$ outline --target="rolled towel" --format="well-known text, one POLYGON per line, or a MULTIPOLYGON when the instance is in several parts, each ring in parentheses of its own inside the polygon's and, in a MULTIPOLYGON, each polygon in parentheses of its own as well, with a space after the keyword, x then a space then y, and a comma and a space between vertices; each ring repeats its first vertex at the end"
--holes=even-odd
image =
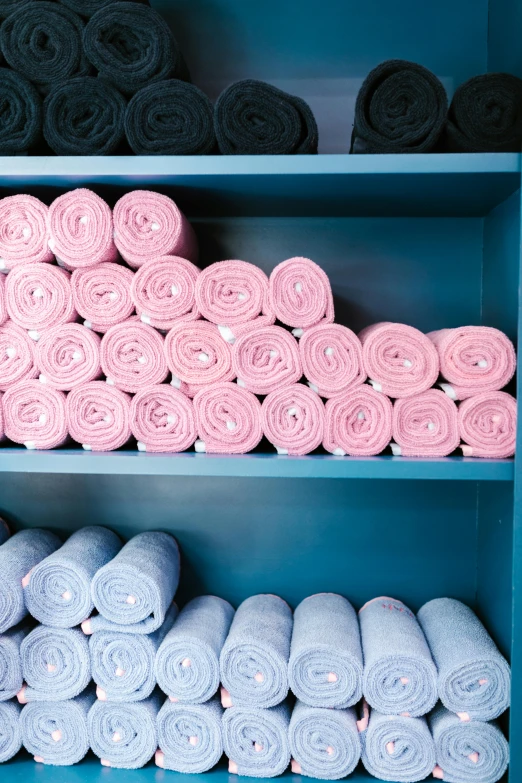
POLYGON ((199 437, 195 445, 196 452, 230 454, 243 454, 253 450, 262 439, 261 412, 261 404, 255 395, 230 382, 219 382, 198 391, 194 398, 194 409, 196 420, 196 426, 199 437))
POLYGON ((22 7, 26 7, 33 3, 36 0, 0 0, 0 20, 5 18, 10 15, 14 11, 22 7))
POLYGON ((357 726, 357 717, 354 709, 329 709, 308 706, 298 700, 294 707, 289 726, 289 740, 292 757, 292 773, 310 777, 329 780, 338 780, 351 774, 359 762, 361 754, 361 742, 357 726))
POLYGON ((271 313, 268 302, 268 277, 259 267, 244 261, 228 260, 212 264, 202 271, 196 282, 196 301, 198 309, 206 320, 222 327, 234 327, 253 320, 262 313, 268 318, 267 322, 273 323, 275 319, 271 313))
POLYGON ((65 193, 53 201, 49 208, 48 216, 49 246, 60 264, 70 269, 94 266, 102 262, 116 261, 117 251, 113 239, 113 229, 112 212, 107 203, 95 193, 85 188, 80 188, 65 193))
POLYGON ((70 283, 70 275, 65 270, 46 264, 32 263, 14 268, 8 275, 6 283, 6 301, 10 319, 19 326, 28 330, 31 338, 37 340, 42 331, 56 325, 75 321, 77 316, 74 306, 70 283))
MULTIPOLYGON (((101 9, 113 4, 116 0, 59 0, 65 5, 75 12, 83 16, 88 18, 101 9)), ((134 2, 140 2, 150 6, 149 0, 128 0, 134 2)))
POLYGON ((124 120, 126 105, 125 99, 116 89, 99 78, 86 76, 69 80, 56 86, 47 97, 44 103, 44 120, 43 131, 46 141, 57 155, 74 156, 111 155, 116 151, 124 137, 124 120))
POLYGON ((222 721, 223 708, 217 696, 203 704, 190 705, 173 703, 167 700, 158 714, 157 723, 159 749, 156 753, 156 765, 161 768, 184 773, 201 773, 209 770, 217 764, 223 754, 222 721))
MULTIPOLYGON (((4 519, 0 517, 0 546, 7 541, 11 535, 11 531, 8 524, 4 519)), ((1 404, 0 405, 0 418, 1 424, 0 429, 3 433, 3 418, 1 404)), ((0 397, 0 404, 1 402, 1 395, 0 397)))
POLYGON ((20 718, 21 706, 15 701, 0 702, 0 763, 6 762, 15 756, 22 747, 22 739, 20 723, 20 718))
POLYGON ((325 433, 323 445, 327 451, 337 456, 373 456, 381 453, 390 443, 392 436, 392 421, 393 407, 391 401, 383 394, 378 393, 368 385, 363 385, 341 395, 327 400, 325 407, 325 433))
POLYGON ((143 323, 130 321, 111 327, 105 334, 101 342, 100 357, 101 366, 109 384, 127 392, 136 392, 153 384, 160 383, 166 379, 168 370, 163 348, 163 338, 154 328, 143 323))
POLYGON ((262 594, 247 598, 237 609, 226 641, 221 652, 220 659, 221 682, 229 694, 234 705, 267 708, 280 704, 286 697, 289 689, 287 671, 292 631, 292 611, 286 602, 276 595, 262 594))
POLYGON ((134 304, 130 294, 130 290, 133 278, 133 272, 126 267, 115 263, 104 263, 93 267, 76 269, 71 276, 71 284, 74 306, 79 315, 84 319, 84 326, 97 332, 104 333, 112 326, 126 321, 134 312, 134 304))
POLYGON ((5 276, 2 274, 0 274, 0 326, 3 326, 9 319, 6 303, 5 290, 5 276))
MULTIPOLYGON (((0 635, 0 703, 14 698, 21 689, 23 684, 23 679, 22 666, 20 654, 20 646, 24 638, 33 629, 33 624, 30 620, 26 620, 5 632, 0 635)), ((0 760, 2 742, 0 729, 0 760)))
POLYGON ((313 114, 307 103, 300 98, 290 95, 267 83, 250 79, 233 83, 220 94, 215 107, 215 130, 220 152, 226 155, 299 154, 312 154, 318 152, 318 128, 313 114))
POLYGON ((117 449, 126 443, 131 436, 130 419, 130 408, 131 400, 128 395, 102 381, 93 381, 72 390, 67 396, 66 411, 67 427, 72 438, 82 445, 86 451, 111 451, 117 449))
POLYGON ((441 391, 435 389, 431 389, 420 394, 410 397, 396 400, 393 409, 393 437, 395 442, 390 445, 395 456, 418 457, 443 457, 452 453, 458 446, 460 442, 457 417, 457 407, 453 401, 441 391))
POLYGON ((244 776, 262 778, 274 777, 283 774, 290 762, 290 748, 288 738, 288 731, 290 720, 290 707, 286 701, 269 709, 263 709, 253 706, 235 707, 225 710, 222 721, 224 751, 229 759, 229 772, 244 776))
POLYGON ((153 695, 143 701, 121 704, 111 702, 95 701, 88 714, 88 732, 91 749, 101 760, 102 766, 126 769, 137 769, 143 767, 154 755, 158 745, 156 723, 162 700, 161 694, 156 691, 153 695))
POLYGON ((37 363, 40 370, 39 381, 59 390, 68 391, 80 385, 99 378, 102 373, 100 363, 100 337, 96 334, 82 325, 73 323, 59 325, 44 331, 42 336, 36 344, 36 351, 37 363))
POLYGON ((298 381, 302 375, 302 369, 297 341, 290 333, 281 327, 273 325, 250 328, 238 338, 233 345, 232 358, 232 363, 234 374, 237 378, 238 385, 256 394, 265 395, 284 386, 288 386, 298 381))
POLYGON ((39 372, 36 362, 36 349, 34 341, 29 337, 26 331, 9 320, 0 329, 0 390, 4 391, 11 388, 20 381, 37 378, 39 372))
POLYGON ((7 68, 0 68, 0 102, 5 108, 0 117, 0 156, 25 155, 40 139, 42 127, 42 102, 36 88, 24 77, 20 74, 7 68))
POLYGON ((380 322, 367 327, 358 334, 363 346, 363 366, 371 384, 376 390, 394 398, 408 397, 425 391, 434 385, 439 375, 439 356, 431 340, 420 331, 408 325, 388 322, 380 322))
POLYGON ((449 598, 438 598, 427 603, 419 610, 418 617, 427 639, 438 671, 438 690, 440 700, 447 709, 458 714, 464 722, 472 719, 487 721, 495 719, 510 706, 511 673, 509 665, 476 615, 469 607, 459 601, 449 598))
POLYGON ((94 688, 89 688, 80 695, 73 699, 65 701, 45 701, 28 704, 23 708, 20 719, 20 723, 24 747, 34 756, 35 761, 50 765, 69 766, 83 760, 89 749, 89 741, 87 729, 87 715, 95 700, 94 688))
POLYGON ((506 771, 509 761, 509 745, 502 732, 496 723, 485 723, 481 721, 464 722, 457 716, 440 705, 429 716, 428 721, 434 741, 437 766, 433 772, 433 777, 452 783, 497 783, 506 771))
POLYGON ((359 339, 350 329, 339 324, 319 324, 306 330, 299 342, 300 356, 304 374, 311 389, 322 397, 328 398, 350 391, 363 383, 367 379, 363 368, 362 347, 359 339))
POLYGON ((2 399, 5 433, 8 438, 16 443, 23 444, 29 450, 39 450, 52 449, 64 444, 68 437, 68 432, 66 418, 66 398, 64 393, 50 387, 46 387, 34 380, 21 381, 6 391, 2 399))
POLYGON ((193 405, 186 395, 176 389, 164 384, 160 384, 144 388, 133 397, 130 414, 131 430, 138 443, 138 451, 176 453, 184 451, 193 445, 197 436, 193 405))
POLYGON ((14 195, 0 199, 0 269, 4 270, 13 268, 17 266, 41 262, 49 262, 53 260, 53 255, 48 246, 48 236, 47 223, 48 207, 38 199, 27 194, 14 195))
POLYGON ((13 627, 26 617, 27 611, 24 600, 23 581, 34 566, 61 546, 61 542, 56 535, 48 531, 37 529, 26 529, 17 533, 0 546, 0 634, 13 627))
POLYGON ((198 246, 195 234, 189 222, 170 197, 151 191, 136 190, 127 193, 115 204, 113 215, 116 246, 124 260, 132 267, 138 268, 148 261, 167 255, 178 256, 193 262, 197 262, 198 254, 198 246))
POLYGON ((274 268, 269 279, 269 297, 270 305, 279 321, 295 329, 294 334, 298 337, 302 336, 304 329, 315 326, 320 323, 332 324, 334 320, 334 310, 333 297, 330 282, 324 270, 308 258, 294 257, 281 263, 274 268))
POLYGON ((215 596, 207 595, 193 599, 184 608, 159 648, 155 664, 155 671, 158 684, 165 693, 170 696, 172 702, 195 704, 206 702, 216 694, 220 681, 219 658, 234 616, 234 610, 228 602, 215 596))
POLYGON ((516 401, 510 394, 499 392, 485 392, 466 400, 459 406, 458 417, 458 424, 460 435, 464 443, 461 447, 465 457, 506 458, 514 455, 516 443, 517 409, 516 401))
POLYGON ((372 708, 384 714, 418 717, 424 715, 433 708, 437 700, 437 671, 422 629, 413 613, 403 602, 387 597, 380 597, 367 602, 359 612, 359 616, 364 662, 363 691, 365 698, 372 708))
POLYGON ((93 576, 99 569, 113 558, 121 548, 122 544, 118 536, 109 529, 98 526, 88 526, 78 530, 56 551, 40 562, 32 571, 24 593, 27 608, 31 615, 42 624, 58 628, 71 628, 78 625, 90 615, 94 607, 91 597, 90 587, 93 576))
POLYGON ((91 590, 94 603, 100 615, 83 623, 82 627, 86 633, 105 629, 133 633, 151 634, 163 624, 167 611, 171 605, 179 583, 180 557, 176 540, 168 533, 148 531, 134 536, 112 560, 98 571, 93 580, 91 590))
POLYGON ((144 700, 152 694, 156 684, 154 666, 157 650, 172 626, 178 614, 178 607, 173 603, 168 609, 162 626, 150 635, 134 635, 117 631, 102 630, 92 634, 89 645, 92 667, 92 676, 97 685, 97 696, 100 701, 120 702, 129 703, 144 700))
POLYGON ((356 613, 349 601, 341 595, 330 593, 322 593, 305 598, 295 610, 288 671, 290 688, 300 701, 312 707, 331 707, 343 710, 356 704, 362 695, 363 661, 359 627, 356 613))
POLYGON ((443 132, 446 121, 448 101, 444 86, 432 72, 418 64, 402 60, 389 60, 380 64, 369 73, 357 95, 351 153, 424 153, 433 151, 443 132))
POLYGON ((182 381, 188 384, 194 384, 200 387, 207 387, 221 381, 230 381, 236 376, 232 367, 232 352, 230 346, 222 339, 216 326, 208 322, 199 320, 199 321, 179 323, 170 330, 165 339, 164 348, 167 364, 173 375, 173 382, 182 381))
POLYGON ((20 652, 23 674, 25 683, 17 696, 20 703, 25 704, 35 701, 65 701, 74 698, 84 691, 91 679, 91 666, 88 641, 79 628, 53 628, 39 625, 21 641, 20 652))
POLYGON ((269 393, 262 404, 262 426, 264 434, 275 447, 278 454, 305 455, 315 450, 323 442, 325 417, 324 406, 320 398, 313 392, 302 384, 293 384, 269 393))
POLYGON ((125 119, 125 127, 127 138, 135 155, 211 155, 216 149, 216 139, 213 122, 214 112, 212 103, 202 91, 193 85, 179 79, 170 79, 165 81, 155 82, 140 89, 132 98, 128 106, 125 119))
POLYGON ((135 273, 131 287, 131 298, 142 321, 161 330, 168 330, 181 321, 191 321, 199 318, 199 312, 195 303, 195 284, 200 273, 199 269, 190 262, 182 258, 173 256, 165 256, 149 261, 135 273))

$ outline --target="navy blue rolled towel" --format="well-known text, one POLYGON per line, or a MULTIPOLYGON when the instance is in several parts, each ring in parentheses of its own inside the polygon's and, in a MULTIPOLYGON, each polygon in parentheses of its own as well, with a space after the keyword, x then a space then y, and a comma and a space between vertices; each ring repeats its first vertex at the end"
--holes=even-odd
POLYGON ((7 68, 0 68, 0 106, 4 107, 0 114, 0 155, 12 155, 23 154, 36 144, 40 137, 42 126, 42 104, 41 99, 36 89, 29 81, 19 74, 7 68))
POLYGON ((30 5, 35 3, 37 0, 0 0, 0 20, 4 19, 15 11, 22 8, 26 8, 30 5))
MULTIPOLYGON (((60 2, 81 16, 89 18, 101 9, 104 9, 115 2, 118 2, 122 0, 60 0, 60 2)), ((150 6, 149 0, 127 0, 129 1, 144 4, 150 6)), ((18 0, 14 0, 15 3, 18 0)))

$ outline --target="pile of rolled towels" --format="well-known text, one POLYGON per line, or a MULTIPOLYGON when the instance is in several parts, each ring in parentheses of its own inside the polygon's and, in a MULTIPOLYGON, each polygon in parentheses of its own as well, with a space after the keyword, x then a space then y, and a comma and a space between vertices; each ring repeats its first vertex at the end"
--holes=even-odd
POLYGON ((505 458, 514 455, 517 408, 515 399, 503 389, 513 376, 517 362, 513 345, 505 334, 489 326, 464 326, 423 334, 411 325, 383 322, 366 327, 359 335, 334 320, 333 294, 327 274, 310 259, 295 257, 282 262, 267 276, 260 268, 241 260, 221 261, 199 270, 197 236, 183 214, 169 196, 149 191, 129 191, 112 208, 94 192, 80 188, 59 196, 49 207, 29 194, 0 199, 0 268, 0 281, 0 435, 31 449, 53 449, 71 438, 89 451, 116 450, 134 437, 141 452, 181 452, 194 446, 197 452, 243 454, 256 448, 264 435, 280 454, 305 455, 321 447, 335 456, 375 456, 391 446, 394 455, 410 457, 444 457, 460 448, 467 457, 505 458))

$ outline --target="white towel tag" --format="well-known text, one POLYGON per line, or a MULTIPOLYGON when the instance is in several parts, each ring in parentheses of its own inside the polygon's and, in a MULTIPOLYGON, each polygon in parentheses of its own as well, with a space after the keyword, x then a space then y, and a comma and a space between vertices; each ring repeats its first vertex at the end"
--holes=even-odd
POLYGON ((72 359, 73 361, 77 361, 81 360, 82 356, 82 355, 80 352, 76 351, 72 353, 72 359))
POLYGON ((86 216, 82 216, 79 220, 80 223, 84 225, 88 223, 88 217, 86 216))
POLYGON ((137 358, 138 363, 142 364, 142 365, 147 363, 147 359, 145 356, 141 356, 137 358))
POLYGON ((151 320, 150 316, 146 315, 147 314, 142 313, 140 317, 140 319, 143 323, 151 325, 151 320))
POLYGON ((109 386, 110 385, 114 386, 114 380, 110 379, 111 378, 106 378, 106 382, 109 386))
POLYGON ((310 382, 308 382, 308 385, 311 390, 318 394, 319 394, 319 390, 317 386, 314 384, 310 382))
POLYGON ((28 441, 24 442, 26 449, 31 450, 35 450, 36 448, 36 443, 33 441, 28 441))
POLYGON ((369 382, 375 390, 375 391, 380 392, 382 392, 382 388, 381 384, 376 381, 369 379, 369 382))
POLYGON ((43 298, 44 296, 44 292, 42 288, 37 288, 32 292, 32 296, 36 298, 43 298))
POLYGON ((205 352, 201 352, 198 356, 199 361, 205 363, 209 361, 209 356, 205 352))
POLYGON ((31 236, 31 229, 27 226, 23 228, 22 233, 24 238, 27 239, 31 236))
POLYGON ((173 375, 170 384, 171 385, 176 388, 179 389, 181 388, 182 382, 179 378, 173 375))
POLYGON ((442 390, 453 400, 456 400, 456 396, 452 386, 450 384, 444 383, 440 383, 439 385, 442 390))
POLYGON ((40 339, 40 335, 38 331, 34 330, 29 330, 28 332, 28 336, 33 340, 36 342, 40 339))
POLYGON ((39 377, 39 381, 44 384, 47 383, 47 379, 45 375, 44 374, 40 374, 39 377))
POLYGON ((113 291, 109 293, 109 299, 112 301, 116 301, 118 298, 118 293, 115 291, 113 291))
POLYGON ((230 431, 234 431, 237 427, 237 423, 229 420, 229 421, 226 422, 227 429, 230 431))
POLYGON ((333 450, 333 455, 338 456, 346 456, 346 452, 342 449, 341 448, 337 448, 333 450))
POLYGON ((283 448, 276 446, 275 447, 278 454, 279 455, 288 455, 288 449, 283 448))
POLYGON ((303 336, 304 332, 305 331, 301 328, 296 328, 292 330, 292 334, 298 339, 303 336))
POLYGON ((218 325, 218 329, 221 335, 225 341, 233 345, 235 341, 235 336, 230 328, 226 326, 218 325))
POLYGON ((206 445, 204 441, 198 439, 195 443, 195 451, 198 453, 205 453, 206 451, 206 445))
POLYGON ((138 451, 142 452, 146 452, 147 451, 146 444, 140 441, 138 441, 137 444, 138 451))
POLYGON ((327 347, 324 352, 325 354, 325 355, 329 356, 333 354, 334 352, 334 348, 330 347, 327 347))
POLYGON ((86 320, 84 320, 83 323, 84 326, 89 329, 92 329, 92 324, 90 321, 86 320))
POLYGON ((40 424, 46 424, 47 422, 47 418, 46 414, 43 413, 39 415, 39 420, 38 420, 40 424))
POLYGON ((171 415, 168 415, 167 418, 167 422, 168 424, 172 424, 175 423, 176 419, 175 416, 171 415))
POLYGON ((241 379, 237 378, 236 381, 238 386, 242 387, 243 389, 245 386, 245 382, 241 379))
POLYGON ((397 444, 391 441, 390 445, 394 456, 401 456, 402 452, 401 447, 397 444))
POLYGON ((246 294, 242 293, 238 293, 238 297, 237 297, 239 301, 244 301, 246 298, 246 294))
POLYGON ((82 444, 82 448, 87 451, 92 451, 92 446, 87 444, 82 444))
POLYGON ((154 222, 151 225, 151 230, 154 232, 156 232, 160 230, 160 226, 158 223, 154 222))
POLYGON ((5 352, 8 358, 13 358, 15 357, 17 352, 15 347, 10 347, 6 348, 5 352))
POLYGON ((298 411, 296 407, 290 407, 287 412, 289 416, 296 416, 298 411))

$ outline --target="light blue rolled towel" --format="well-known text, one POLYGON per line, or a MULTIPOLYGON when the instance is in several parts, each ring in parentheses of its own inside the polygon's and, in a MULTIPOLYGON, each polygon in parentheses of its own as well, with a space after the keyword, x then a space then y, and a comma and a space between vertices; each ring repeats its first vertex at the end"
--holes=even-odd
POLYGON ((19 701, 23 704, 36 701, 65 701, 73 699, 85 689, 91 680, 91 668, 88 641, 79 628, 69 629, 57 629, 39 625, 24 638, 20 647, 20 653, 25 684, 18 695, 19 701))
POLYGON ((23 682, 23 677, 20 650, 21 643, 27 634, 33 629, 34 625, 28 618, 20 624, 0 635, 0 702, 6 701, 16 696, 22 688, 23 682))
POLYGON ((370 706, 382 714, 403 715, 418 717, 424 715, 434 707, 437 700, 437 671, 422 630, 413 612, 403 602, 387 597, 379 597, 365 604, 359 613, 364 662, 363 693, 370 706))
POLYGON ((155 667, 158 684, 165 693, 180 703, 197 704, 206 702, 218 691, 220 679, 219 657, 231 625, 235 610, 228 602, 215 596, 206 595, 196 598, 189 602, 180 613, 174 625, 161 644, 157 654, 155 667))
POLYGON ((136 635, 114 631, 98 631, 90 637, 89 646, 93 678, 97 686, 97 696, 101 701, 134 702, 148 698, 152 693, 156 685, 154 666, 157 651, 161 643, 171 628, 178 614, 178 607, 173 603, 167 612, 163 625, 156 631, 149 635, 136 635))
POLYGON ((21 706, 15 701, 6 701, 0 703, 0 763, 7 761, 17 754, 22 745, 22 739, 20 723, 20 718, 21 706))
POLYGON ((443 705, 438 705, 428 718, 429 725, 434 739, 437 766, 433 777, 452 783, 496 783, 505 773, 509 763, 509 745, 497 724, 478 721, 462 721, 456 714, 449 712, 443 705))
POLYGON ((60 766, 69 766, 80 762, 89 750, 89 743, 87 727, 87 718, 89 710, 95 701, 94 689, 92 685, 80 695, 73 699, 65 701, 45 701, 28 704, 22 709, 20 721, 23 743, 28 752, 34 755, 35 761, 46 764, 60 766))
POLYGON ((138 769, 147 764, 154 755, 158 745, 157 736, 157 716, 163 700, 163 695, 157 689, 150 697, 140 702, 128 703, 120 703, 96 701, 88 713, 88 734, 91 747, 104 766, 125 769, 138 769))
POLYGON ((357 716, 354 708, 338 709, 311 707, 298 700, 294 706, 289 727, 289 740, 292 757, 292 772, 310 777, 328 780, 337 780, 350 775, 359 762, 361 754, 361 743, 357 723, 357 716))
POLYGON ((222 722, 224 750, 229 759, 229 773, 251 777, 268 778, 281 775, 289 765, 291 756, 288 735, 291 711, 289 704, 285 701, 277 706, 267 709, 252 707, 232 707, 224 711, 222 722))
POLYGON ((91 581, 97 571, 104 565, 114 558, 123 545, 119 537, 109 529, 98 526, 89 526, 77 531, 56 551, 40 562, 31 573, 30 580, 25 589, 26 606, 34 618, 46 625, 63 628, 71 628, 78 625, 89 617, 94 607, 91 596, 91 581))
POLYGON ((510 706, 511 674, 509 665, 480 621, 472 610, 460 601, 450 598, 438 598, 427 603, 419 610, 418 617, 427 639, 438 670, 438 687, 439 697, 444 706, 452 712, 461 713, 466 717, 484 721, 495 719, 510 706))
POLYGON ((28 613, 25 603, 23 585, 29 573, 38 563, 60 547, 61 543, 58 537, 49 531, 38 529, 25 529, 15 534, 0 546, 0 634, 18 624, 28 613))
POLYGON ((180 557, 177 542, 171 535, 163 532, 144 532, 133 537, 112 560, 98 571, 92 582, 91 588, 93 603, 100 614, 81 624, 86 634, 101 630, 118 630, 122 632, 149 634, 155 631, 163 624, 167 610, 171 605, 179 583, 180 567, 180 557))
POLYGON ((223 710, 218 695, 203 704, 191 705, 171 702, 166 700, 158 715, 157 722, 159 749, 156 753, 156 763, 158 767, 183 773, 201 773, 209 770, 218 763, 223 753, 222 726, 223 710))
POLYGON ((305 598, 295 610, 288 671, 290 688, 299 700, 313 707, 347 708, 356 704, 362 695, 363 661, 359 625, 356 613, 349 601, 341 595, 330 593, 322 593, 305 598))
POLYGON ((10 529, 7 523, 4 519, 0 517, 0 546, 10 537, 10 529))
POLYGON ((261 594, 246 599, 237 609, 226 641, 221 652, 220 661, 221 682, 230 695, 231 703, 236 706, 254 706, 264 708, 272 707, 282 702, 288 694, 288 664, 293 621, 291 609, 283 599, 275 595, 261 594))

